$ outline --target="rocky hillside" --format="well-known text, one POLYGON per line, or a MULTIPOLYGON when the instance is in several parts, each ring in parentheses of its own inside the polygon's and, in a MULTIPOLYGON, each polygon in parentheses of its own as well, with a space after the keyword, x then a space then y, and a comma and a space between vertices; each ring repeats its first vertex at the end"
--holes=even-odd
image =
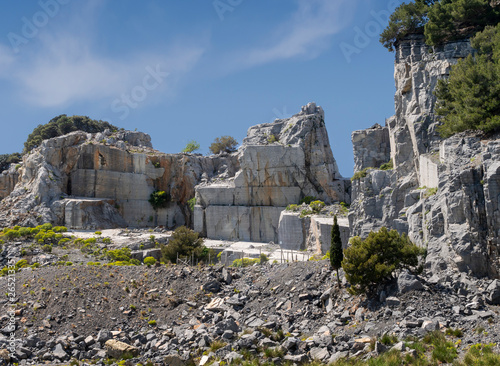
POLYGON ((395 104, 396 114, 386 121, 386 126, 354 132, 352 137, 357 171, 353 178, 351 210, 349 214, 351 235, 365 236, 371 231, 384 226, 396 229, 402 233, 408 233, 414 242, 427 249, 426 265, 430 273, 442 275, 447 269, 473 273, 479 276, 498 276, 498 239, 500 231, 499 208, 500 164, 500 139, 494 136, 484 137, 477 133, 462 133, 442 141, 436 130, 438 122, 434 113, 436 98, 433 93, 438 80, 448 75, 451 65, 472 52, 469 41, 460 41, 433 48, 426 46, 421 36, 413 36, 399 43, 396 49, 395 76, 396 86, 395 104), (393 169, 381 170, 380 166, 383 161, 392 163, 393 169))
MULTIPOLYGON (((409 359, 430 358, 436 342, 449 348, 447 357, 463 357, 470 344, 500 342, 500 330, 497 319, 500 285, 495 281, 478 281, 465 275, 455 275, 437 283, 404 273, 376 299, 349 296, 344 286, 338 289, 336 278, 327 261, 257 266, 242 269, 208 266, 200 268, 177 266, 129 267, 97 266, 51 267, 34 270, 26 269, 17 274, 19 300, 16 307, 17 331, 21 341, 9 361, 27 364, 56 364, 73 359, 82 362, 101 362, 109 357, 117 359, 132 357, 130 364, 152 362, 156 365, 213 364, 246 358, 270 362, 288 361, 298 364, 309 361, 333 362, 342 358, 365 358, 382 356, 390 349, 409 359), (429 334, 438 340, 415 341, 429 334)), ((3 334, 9 334, 9 316, 0 317, 3 334)), ((1 300, 4 310, 11 310, 7 300, 1 300)), ((0 345, 6 345, 7 337, 0 334, 0 345)), ((1 353, 0 364, 10 356, 1 353)))

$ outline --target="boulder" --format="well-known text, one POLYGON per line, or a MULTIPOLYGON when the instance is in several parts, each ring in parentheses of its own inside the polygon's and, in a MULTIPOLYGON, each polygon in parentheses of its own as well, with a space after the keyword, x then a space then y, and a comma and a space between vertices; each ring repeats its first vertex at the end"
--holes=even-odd
POLYGON ((407 271, 402 271, 398 277, 397 283, 398 285, 398 289, 400 293, 405 293, 411 291, 419 290, 423 290, 424 288, 422 284, 417 278, 417 277, 413 275, 407 271))
POLYGON ((139 353, 139 349, 135 347, 120 341, 112 339, 105 342, 105 346, 108 357, 117 359, 121 359, 125 357, 136 357, 139 353))

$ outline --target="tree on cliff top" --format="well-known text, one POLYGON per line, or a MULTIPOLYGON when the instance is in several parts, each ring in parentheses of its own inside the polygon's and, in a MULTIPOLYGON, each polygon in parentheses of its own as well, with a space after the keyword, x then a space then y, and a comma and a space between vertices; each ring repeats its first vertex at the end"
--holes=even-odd
POLYGON ((435 45, 472 36, 489 25, 496 25, 500 20, 500 7, 497 2, 489 0, 417 0, 401 4, 390 17, 389 24, 381 34, 380 41, 390 51, 394 51, 394 46, 400 41, 411 34, 424 34, 427 45, 435 45))
POLYGON ((75 131, 80 130, 89 133, 93 133, 102 132, 107 129, 114 131, 118 130, 118 128, 105 121, 98 120, 93 120, 85 116, 73 116, 69 117, 64 114, 54 118, 44 125, 38 125, 28 137, 27 141, 24 144, 24 149, 23 153, 26 153, 30 151, 35 147, 40 145, 43 140, 63 135, 75 131))
POLYGON ((229 136, 223 136, 221 137, 217 137, 211 145, 210 144, 209 150, 214 154, 218 154, 222 152, 225 152, 230 153, 236 151, 236 147, 239 143, 233 137, 229 136))
POLYGON ((438 128, 442 137, 448 137, 456 133, 468 130, 481 130, 488 133, 500 130, 500 24, 495 27, 487 27, 484 31, 477 34, 472 40, 472 46, 478 53, 461 60, 451 68, 449 78, 445 80, 440 80, 436 89, 435 94, 438 98, 436 110, 437 114, 443 117, 443 124, 438 128))

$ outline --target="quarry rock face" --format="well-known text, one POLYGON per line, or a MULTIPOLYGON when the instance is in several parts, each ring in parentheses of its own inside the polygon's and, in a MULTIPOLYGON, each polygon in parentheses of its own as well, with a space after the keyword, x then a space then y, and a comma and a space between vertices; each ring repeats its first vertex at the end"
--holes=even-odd
POLYGON ((238 152, 239 170, 226 181, 209 184, 202 184, 196 187, 196 206, 194 215, 195 231, 203 232, 212 239, 278 242, 280 215, 287 205, 299 203, 300 199, 306 196, 312 196, 328 203, 341 201, 349 202, 350 198, 349 194, 350 182, 342 178, 331 150, 324 121, 323 109, 310 102, 300 113, 290 118, 251 127, 238 152))
POLYGON ((19 175, 15 164, 11 164, 10 168, 0 173, 0 200, 6 197, 13 191, 16 184, 18 180, 19 175))
MULTIPOLYGON (((433 93, 439 79, 447 76, 451 65, 472 52, 469 42, 463 41, 450 43, 430 51, 421 38, 415 36, 400 43, 396 51, 395 76, 397 90, 395 97, 396 114, 388 120, 385 128, 389 134, 390 155, 395 168, 391 170, 370 169, 353 180, 351 209, 349 215, 351 234, 366 237, 370 231, 379 229, 383 226, 408 234, 414 243, 427 248, 426 267, 432 274, 440 275, 450 269, 473 273, 477 275, 498 275, 497 247, 500 227, 499 212, 499 181, 500 141, 497 137, 485 138, 476 133, 461 133, 445 140, 441 139, 435 128, 440 124, 434 113, 436 99, 433 93)), ((357 171, 366 168, 374 159, 387 153, 383 140, 373 129, 353 132, 353 141, 357 171)))
POLYGON ((63 225, 73 228, 107 228, 129 226, 137 227, 160 226, 171 228, 190 223, 192 216, 187 206, 187 201, 194 197, 194 187, 203 180, 219 174, 234 174, 236 159, 229 155, 208 157, 186 154, 164 154, 152 149, 149 135, 140 132, 122 131, 115 133, 107 131, 93 135, 79 131, 44 141, 41 146, 24 157, 17 184, 7 197, 0 202, 0 220, 3 225, 35 225, 46 222, 63 225), (166 191, 170 199, 165 206, 155 210, 148 201, 154 190, 166 191))

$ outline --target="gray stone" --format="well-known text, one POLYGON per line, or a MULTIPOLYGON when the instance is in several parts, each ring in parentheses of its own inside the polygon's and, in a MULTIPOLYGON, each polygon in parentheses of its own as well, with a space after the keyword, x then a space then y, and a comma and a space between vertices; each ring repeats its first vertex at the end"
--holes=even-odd
POLYGON ((421 282, 415 276, 411 274, 407 271, 402 271, 398 277, 397 284, 398 284, 398 288, 400 293, 405 293, 410 291, 421 290, 424 288, 421 282))
POLYGON ((486 290, 488 294, 486 298, 489 304, 498 305, 500 304, 500 281, 499 281, 495 279, 489 285, 486 290))
POLYGON ((394 307, 400 306, 401 302, 397 297, 387 297, 386 300, 387 306, 394 307))
POLYGON ((320 361, 324 361, 328 359, 330 356, 330 355, 327 348, 325 347, 321 348, 319 347, 315 347, 310 350, 310 355, 311 359, 320 361))
POLYGON ((53 356, 56 358, 57 358, 62 361, 69 357, 68 355, 61 344, 57 344, 52 352, 53 356))

